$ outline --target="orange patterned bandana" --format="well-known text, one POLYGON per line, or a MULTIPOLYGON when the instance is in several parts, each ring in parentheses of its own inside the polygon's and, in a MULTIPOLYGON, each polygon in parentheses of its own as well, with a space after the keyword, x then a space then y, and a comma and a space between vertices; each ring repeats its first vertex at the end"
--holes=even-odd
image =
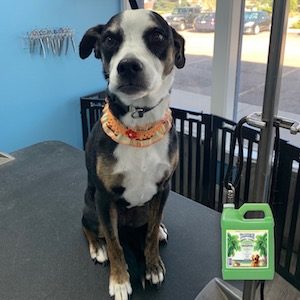
POLYGON ((161 140, 170 130, 172 126, 172 118, 171 111, 172 110, 168 109, 163 119, 157 122, 139 129, 134 129, 128 128, 117 119, 112 113, 109 108, 109 104, 107 102, 103 110, 103 114, 100 120, 104 131, 111 139, 120 144, 123 144, 135 147, 147 147, 161 140))

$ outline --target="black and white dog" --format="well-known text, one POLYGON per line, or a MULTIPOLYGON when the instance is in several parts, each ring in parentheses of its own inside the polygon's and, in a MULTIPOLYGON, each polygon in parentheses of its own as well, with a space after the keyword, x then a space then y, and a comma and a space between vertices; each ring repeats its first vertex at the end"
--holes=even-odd
POLYGON ((169 191, 169 182, 178 162, 177 139, 169 107, 169 96, 174 77, 174 67, 181 68, 185 65, 184 46, 184 39, 155 12, 140 9, 125 11, 111 18, 107 24, 95 26, 86 32, 80 44, 80 58, 87 58, 94 49, 95 57, 102 60, 104 74, 108 82, 108 93, 107 102, 101 121, 94 126, 86 146, 86 162, 88 173, 88 184, 85 195, 85 206, 82 219, 83 229, 89 244, 91 258, 101 263, 110 260, 110 274, 109 293, 117 299, 127 300, 132 291, 127 265, 119 238, 119 229, 123 226, 141 227, 147 224, 144 242, 145 270, 145 278, 153 284, 160 284, 164 281, 165 268, 159 254, 159 241, 166 238, 164 227, 161 223, 163 210, 169 191))

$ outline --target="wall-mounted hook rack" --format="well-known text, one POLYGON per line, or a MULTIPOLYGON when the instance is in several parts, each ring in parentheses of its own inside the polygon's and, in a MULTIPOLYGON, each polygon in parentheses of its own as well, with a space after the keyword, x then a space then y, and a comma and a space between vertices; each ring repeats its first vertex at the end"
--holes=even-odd
POLYGON ((40 53, 45 59, 47 55, 51 54, 53 55, 60 56, 63 52, 66 56, 68 52, 71 45, 74 52, 76 52, 75 37, 74 30, 68 27, 61 27, 57 29, 36 29, 28 32, 25 38, 27 41, 30 54, 40 53))

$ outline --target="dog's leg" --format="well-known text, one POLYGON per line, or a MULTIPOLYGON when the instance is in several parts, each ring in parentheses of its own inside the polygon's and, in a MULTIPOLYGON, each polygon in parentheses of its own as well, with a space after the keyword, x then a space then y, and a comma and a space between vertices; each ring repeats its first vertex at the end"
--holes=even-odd
POLYGON ((85 207, 83 211, 82 224, 84 233, 89 245, 90 256, 95 262, 104 263, 108 260, 105 241, 100 227, 95 205, 95 188, 90 179, 85 194, 85 207))
POLYGON ((89 249, 91 258, 96 262, 103 263, 107 262, 108 258, 107 253, 105 240, 96 235, 94 232, 90 231, 84 226, 83 227, 83 231, 89 244, 89 249))
POLYGON ((159 242, 163 243, 167 243, 168 237, 168 232, 166 227, 162 222, 159 227, 159 242))
POLYGON ((163 282, 165 273, 165 268, 163 263, 160 257, 159 250, 159 234, 163 208, 169 193, 169 185, 165 189, 153 197, 149 204, 148 226, 147 229, 145 248, 146 272, 146 279, 150 281, 153 284, 160 284, 163 282))
MULTIPOLYGON (((107 252, 110 263, 110 273, 109 292, 110 296, 114 296, 116 300, 127 300, 132 291, 131 285, 129 279, 129 274, 127 270, 127 265, 124 256, 123 250, 121 246, 119 241, 118 230, 118 214, 115 205, 112 201, 108 200, 101 199, 101 202, 100 199, 96 202, 99 204, 99 211, 100 221, 103 232, 106 242, 107 248, 107 252)), ((96 198, 100 197, 96 191, 96 198)), ((101 193, 101 197, 103 196, 101 193)))

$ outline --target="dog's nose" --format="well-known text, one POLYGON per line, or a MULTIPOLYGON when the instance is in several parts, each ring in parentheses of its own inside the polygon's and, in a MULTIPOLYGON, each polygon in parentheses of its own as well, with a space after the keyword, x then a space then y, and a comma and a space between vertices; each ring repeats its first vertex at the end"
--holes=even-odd
POLYGON ((130 77, 135 76, 143 70, 143 66, 141 62, 139 60, 135 59, 125 58, 120 61, 117 68, 118 74, 121 76, 130 77))

